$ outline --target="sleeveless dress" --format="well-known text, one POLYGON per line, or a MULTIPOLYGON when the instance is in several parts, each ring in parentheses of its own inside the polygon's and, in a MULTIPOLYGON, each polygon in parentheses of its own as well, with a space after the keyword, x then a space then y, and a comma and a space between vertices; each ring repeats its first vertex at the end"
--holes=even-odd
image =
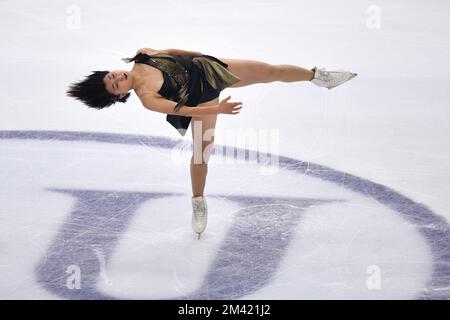
MULTIPOLYGON (((232 73, 227 69, 228 65, 213 56, 205 55, 199 56, 158 54, 150 55, 143 53, 138 53, 132 58, 123 58, 122 60, 128 63, 133 61, 136 63, 143 63, 154 67, 162 71, 164 79, 163 84, 158 92, 158 94, 169 100, 177 102, 174 111, 178 111, 183 106, 194 107, 201 103, 217 98, 222 90, 240 81, 238 77, 232 73)), ((180 134, 184 136, 189 126, 192 117, 168 114, 165 119, 177 129, 180 134)))

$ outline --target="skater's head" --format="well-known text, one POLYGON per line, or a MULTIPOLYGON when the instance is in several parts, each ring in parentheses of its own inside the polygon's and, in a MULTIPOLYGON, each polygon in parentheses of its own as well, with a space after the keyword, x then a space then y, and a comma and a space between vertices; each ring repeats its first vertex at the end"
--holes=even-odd
POLYGON ((132 87, 132 78, 129 71, 119 70, 114 71, 94 71, 83 80, 72 84, 67 91, 67 95, 75 98, 81 101, 91 108, 101 109, 110 106, 116 102, 120 102, 125 103, 130 95, 129 91, 132 87))

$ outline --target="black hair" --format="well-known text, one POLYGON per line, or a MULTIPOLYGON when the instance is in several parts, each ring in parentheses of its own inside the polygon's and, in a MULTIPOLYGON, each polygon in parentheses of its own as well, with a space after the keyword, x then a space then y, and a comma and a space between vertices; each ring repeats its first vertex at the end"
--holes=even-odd
POLYGON ((102 109, 110 106, 116 102, 120 102, 125 103, 130 95, 128 92, 124 97, 119 99, 119 96, 114 95, 110 93, 106 90, 106 86, 104 82, 104 78, 110 71, 92 71, 92 74, 87 76, 86 79, 76 83, 71 84, 67 91, 67 95, 83 102, 89 107, 98 109, 102 109))

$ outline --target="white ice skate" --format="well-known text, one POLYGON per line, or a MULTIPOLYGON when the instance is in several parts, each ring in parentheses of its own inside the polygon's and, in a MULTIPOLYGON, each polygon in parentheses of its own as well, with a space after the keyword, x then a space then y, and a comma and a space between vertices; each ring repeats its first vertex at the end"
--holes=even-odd
POLYGON ((192 224, 193 230, 198 234, 198 238, 199 240, 202 233, 203 233, 207 225, 208 211, 206 199, 202 196, 197 196, 199 197, 192 197, 192 207, 193 211, 192 220, 192 224))
POLYGON ((320 87, 325 87, 331 89, 336 87, 354 78, 358 74, 350 72, 341 70, 333 71, 327 71, 324 69, 320 69, 315 66, 312 70, 314 73, 314 78, 310 81, 320 87))

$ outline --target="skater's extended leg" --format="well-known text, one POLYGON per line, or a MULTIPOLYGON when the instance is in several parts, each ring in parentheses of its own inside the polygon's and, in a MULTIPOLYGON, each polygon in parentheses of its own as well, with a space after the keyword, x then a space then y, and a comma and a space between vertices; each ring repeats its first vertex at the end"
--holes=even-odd
POLYGON ((314 72, 299 66, 286 64, 275 65, 260 61, 219 58, 222 61, 228 64, 228 69, 234 74, 241 79, 239 82, 231 86, 232 88, 246 86, 259 83, 268 83, 278 81, 285 82, 308 81, 312 79, 314 75, 314 72))
POLYGON ((234 74, 241 79, 241 80, 230 87, 233 88, 242 87, 259 83, 268 83, 277 81, 288 82, 311 81, 313 84, 330 89, 340 85, 355 77, 358 74, 347 71, 328 71, 316 67, 311 70, 295 65, 287 64, 283 64, 275 65, 264 62, 252 60, 246 60, 219 58, 228 65, 228 69, 234 74))
POLYGON ((312 80, 314 76, 314 72, 299 66, 287 64, 282 64, 280 65, 276 65, 277 71, 277 81, 286 82, 308 81, 312 80))

